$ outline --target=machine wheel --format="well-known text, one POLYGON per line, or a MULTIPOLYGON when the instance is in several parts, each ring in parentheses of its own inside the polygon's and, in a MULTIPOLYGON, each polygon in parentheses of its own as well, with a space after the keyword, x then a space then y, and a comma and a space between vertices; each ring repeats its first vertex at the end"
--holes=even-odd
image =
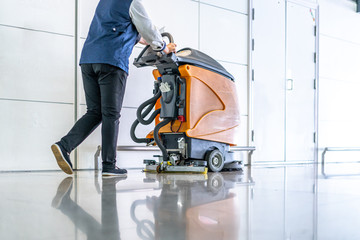
POLYGON ((212 191, 210 192, 216 193, 220 191, 223 188, 224 184, 224 179, 221 173, 211 173, 213 174, 209 175, 209 178, 207 182, 207 187, 212 191))
POLYGON ((161 165, 159 164, 156 168, 157 173, 161 173, 162 169, 161 170, 161 165))
POLYGON ((213 150, 207 153, 205 159, 207 161, 208 169, 212 172, 218 172, 222 170, 224 165, 224 157, 222 153, 219 150, 215 149, 217 150, 213 150))

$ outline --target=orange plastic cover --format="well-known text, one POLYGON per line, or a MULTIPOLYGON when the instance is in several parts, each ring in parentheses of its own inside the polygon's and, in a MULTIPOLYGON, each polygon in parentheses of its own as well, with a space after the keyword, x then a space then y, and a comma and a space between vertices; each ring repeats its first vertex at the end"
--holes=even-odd
MULTIPOLYGON (((230 145, 236 145, 235 137, 239 135, 240 118, 239 107, 235 84, 233 81, 223 76, 208 70, 199 67, 188 65, 179 66, 180 77, 186 80, 186 121, 182 123, 176 120, 160 129, 160 133, 167 132, 185 132, 188 137, 226 143, 230 145)), ((154 70, 153 74, 156 79, 161 76, 158 70, 154 70)), ((156 105, 156 109, 161 108, 160 99, 156 105)), ((158 124, 160 121, 158 116, 154 124, 158 124)), ((153 138, 152 132, 147 137, 153 138)))

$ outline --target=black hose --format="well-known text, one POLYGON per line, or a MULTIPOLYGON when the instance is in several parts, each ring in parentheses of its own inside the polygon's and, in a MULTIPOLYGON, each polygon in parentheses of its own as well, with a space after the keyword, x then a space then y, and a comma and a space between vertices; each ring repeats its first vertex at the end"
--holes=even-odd
POLYGON ((148 204, 147 203, 147 200, 143 199, 145 200, 135 200, 131 206, 131 216, 132 220, 136 223, 137 227, 136 229, 137 231, 138 236, 142 239, 154 239, 155 226, 154 223, 147 219, 142 220, 138 220, 135 214, 135 213, 137 206, 144 205, 148 204))
POLYGON ((137 126, 139 123, 140 122, 136 119, 133 123, 131 127, 130 134, 132 140, 137 143, 145 143, 147 144, 151 142, 152 140, 153 139, 145 138, 137 138, 135 134, 135 130, 137 126))
MULTIPOLYGON (((146 144, 150 143, 153 139, 143 138, 137 138, 135 134, 135 132, 136 128, 139 123, 138 119, 136 119, 133 123, 131 127, 130 134, 131 137, 134 142, 139 143, 146 143, 146 144)), ((155 119, 158 114, 160 114, 161 109, 158 109, 153 112, 148 121, 149 121, 149 124, 155 119)))
POLYGON ((161 111, 161 107, 160 109, 155 110, 151 115, 147 121, 144 122, 148 123, 144 125, 148 125, 154 121, 154 120, 157 116, 158 115, 159 115, 161 111))
MULTIPOLYGON (((149 125, 153 120, 154 119, 150 120, 153 115, 147 120, 144 119, 151 111, 155 105, 158 98, 159 99, 161 96, 161 91, 158 91, 154 96, 143 103, 141 104, 137 110, 137 120, 144 125, 149 125), (143 111, 145 107, 147 107, 145 111, 143 113, 143 111)), ((155 117, 157 115, 156 113, 155 117)))
POLYGON ((163 144, 159 137, 159 130, 164 126, 171 122, 172 119, 170 118, 168 118, 157 124, 154 130, 154 138, 155 142, 160 149, 163 155, 163 161, 167 161, 168 159, 168 155, 166 149, 163 144))
POLYGON ((155 110, 149 118, 148 120, 143 119, 151 112, 151 111, 155 105, 157 100, 161 96, 161 92, 157 89, 157 91, 154 96, 146 101, 140 105, 137 111, 137 118, 133 123, 130 130, 130 135, 133 141, 137 143, 146 143, 146 144, 150 143, 153 139, 145 138, 137 138, 135 132, 137 127, 140 122, 145 125, 149 125, 156 117, 160 112, 162 110, 160 109, 155 110), (145 111, 141 113, 145 107, 147 107, 145 111))

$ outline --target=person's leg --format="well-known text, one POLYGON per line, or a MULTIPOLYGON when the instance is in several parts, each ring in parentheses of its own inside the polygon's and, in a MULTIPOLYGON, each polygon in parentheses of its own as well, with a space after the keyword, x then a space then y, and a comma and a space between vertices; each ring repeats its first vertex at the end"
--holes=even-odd
POLYGON ((105 235, 107 240, 120 240, 119 222, 118 218, 116 185, 119 181, 127 179, 124 177, 112 177, 110 178, 103 178, 102 181, 101 207, 101 218, 102 232, 104 237, 105 235))
POLYGON ((58 142, 52 145, 51 148, 59 166, 65 173, 69 174, 73 173, 72 165, 69 154, 74 149, 100 124, 101 120, 101 101, 100 90, 97 79, 98 75, 94 72, 91 64, 85 64, 81 66, 83 79, 83 83, 85 92, 87 108, 87 112, 82 118, 77 121, 73 127, 66 136, 65 136, 58 142))
POLYGON ((81 117, 75 124, 68 134, 61 139, 60 143, 69 154, 73 150, 93 132, 98 126, 101 122, 102 117, 101 114, 101 103, 100 88, 98 84, 98 76, 93 69, 92 64, 83 64, 81 67, 82 72, 83 84, 85 93, 87 108, 86 114, 81 117))
MULTIPOLYGON (((58 209, 70 219, 76 228, 80 229, 83 233, 87 235, 88 240, 92 239, 96 240, 103 239, 102 232, 102 225, 92 216, 88 213, 70 198, 70 194, 72 190, 73 181, 73 177, 68 177, 63 180, 58 187, 57 192, 52 202, 52 207, 58 209)), ((61 222, 58 223, 61 224, 61 222)))
POLYGON ((115 169, 117 141, 119 128, 119 123, 120 113, 122 106, 126 83, 127 73, 117 67, 105 64, 94 64, 94 70, 99 75, 98 82, 100 87, 102 119, 102 151, 103 169, 108 170, 115 169))

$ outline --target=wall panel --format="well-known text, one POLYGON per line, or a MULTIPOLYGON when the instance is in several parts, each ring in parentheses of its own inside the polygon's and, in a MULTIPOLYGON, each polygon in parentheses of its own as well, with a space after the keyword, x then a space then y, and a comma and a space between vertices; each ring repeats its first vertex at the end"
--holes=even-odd
POLYGON ((2 24, 32 29, 57 33, 70 35, 74 36, 75 26, 74 28, 75 12, 75 1, 71 0, 53 0, 49 1, 39 0, 10 0, 6 1, 0 1, 0 24, 2 24))
POLYGON ((356 13, 356 2, 348 0, 319 0, 320 8, 320 13, 321 23, 320 30, 322 35, 332 36, 333 37, 352 42, 360 43, 360 31, 358 31, 358 27, 360 23, 359 13, 356 13))
MULTIPOLYGON (((319 70, 320 79, 319 82, 319 144, 320 150, 324 147, 360 147, 360 142, 358 138, 360 131, 359 125, 360 115, 358 109, 360 85, 359 83, 360 73, 359 64, 360 66, 360 34, 357 27, 360 23, 360 16, 356 11, 356 3, 352 1, 340 0, 342 1, 328 0, 320 0, 320 37, 319 70)), ((346 161, 355 158, 357 161, 359 154, 353 152, 349 153, 332 153, 327 156, 327 160, 346 161)))
POLYGON ((360 44, 353 43, 329 36, 321 35, 320 38, 320 60, 319 64, 320 70, 320 77, 335 79, 348 82, 353 82, 355 83, 359 81, 360 71, 360 56, 360 44))
POLYGON ((326 120, 320 121, 319 134, 320 132, 319 138, 319 142, 325 147, 356 147, 360 146, 360 142, 359 138, 360 132, 359 120, 346 119, 342 120, 326 120))
POLYGON ((214 0, 200 0, 201 3, 204 3, 209 4, 234 11, 241 12, 239 13, 247 14, 248 10, 248 0, 228 0, 224 1, 214 0))
POLYGON ((164 28, 164 31, 173 34, 174 40, 178 45, 178 50, 185 47, 198 48, 198 3, 192 1, 186 0, 153 0, 151 1, 142 1, 147 11, 153 22, 159 29, 164 28), (166 6, 164 7, 158 7, 160 6, 166 6), (167 11, 163 9, 168 9, 167 11))
POLYGON ((0 144, 1 148, 0 155, 0 171, 13 170, 49 170, 58 169, 56 161, 51 151, 50 146, 61 138, 71 128, 73 121, 73 104, 67 104, 35 103, 33 102, 0 100, 0 108, 2 115, 0 119, 1 132, 0 137, 0 144))
POLYGON ((360 97, 359 93, 360 89, 360 83, 347 82, 343 81, 325 78, 320 78, 320 90, 321 88, 320 97, 320 120, 323 121, 329 120, 334 121, 353 121, 357 120, 360 121, 360 111, 358 111, 358 105, 360 102, 360 97))
POLYGON ((245 15, 207 5, 201 4, 200 7, 200 50, 214 58, 214 59, 247 65, 247 61, 248 53, 247 55, 248 29, 248 17, 245 15), (234 39, 236 42, 235 47, 233 43, 234 39))
POLYGON ((0 82, 1 86, 0 91, 0 98, 29 100, 74 103, 74 38, 60 35, 31 31, 14 28, 0 26, 1 43, 0 48, 1 55, 0 58, 0 82))
POLYGON ((79 12, 78 10, 79 18, 79 36, 82 38, 86 38, 87 36, 90 25, 95 12, 96 7, 99 1, 100 0, 78 0, 79 2, 79 12))

